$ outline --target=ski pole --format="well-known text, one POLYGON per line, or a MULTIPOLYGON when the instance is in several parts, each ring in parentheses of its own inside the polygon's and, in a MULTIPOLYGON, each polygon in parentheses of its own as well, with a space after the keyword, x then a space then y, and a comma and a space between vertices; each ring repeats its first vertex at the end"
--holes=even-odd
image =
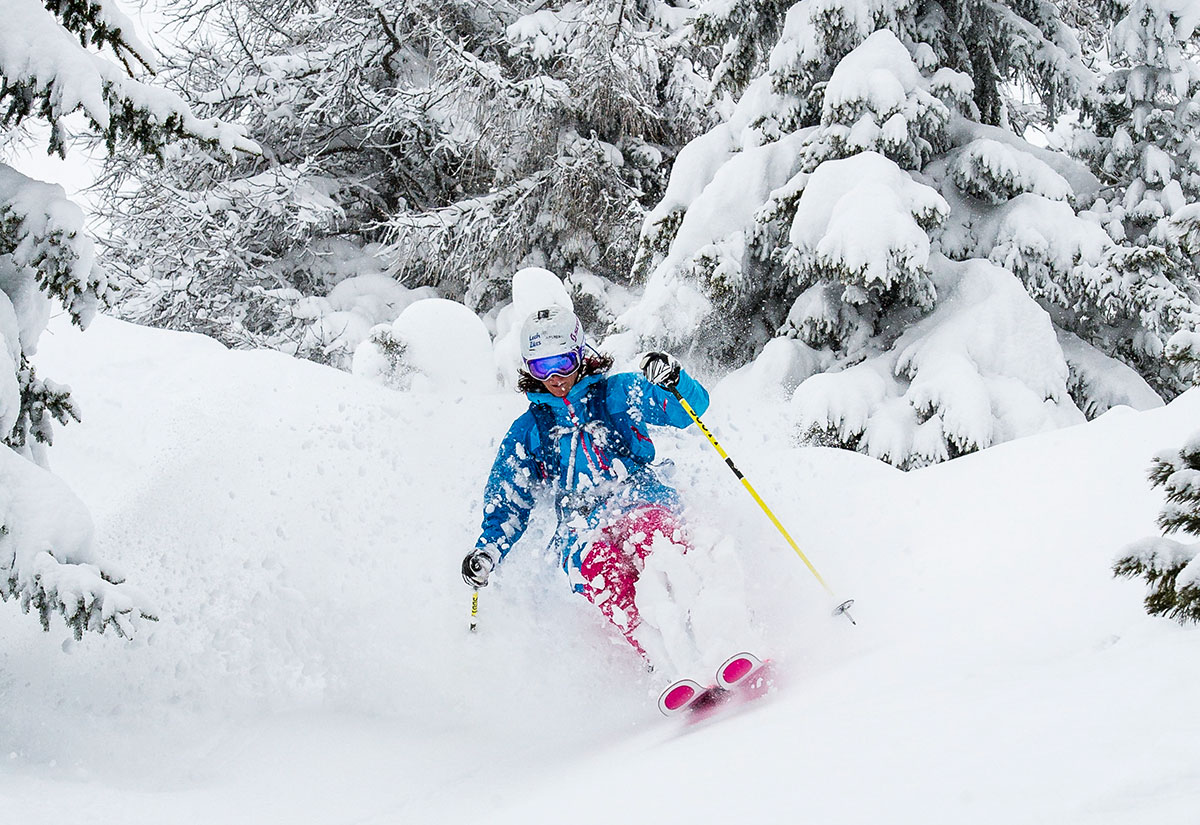
MULTIPOLYGON (((681 405, 742 484, 804 563, 812 574, 832 598, 837 598, 833 591, 811 562, 745 476, 740 471, 726 452, 690 405, 682 396, 677 389, 670 389, 681 405)), ((854 600, 850 599, 840 603, 833 611, 833 616, 844 615, 852 624, 856 624, 848 609, 853 606, 854 600)))
POLYGON ((479 588, 473 588, 471 613, 470 632, 476 632, 477 628, 477 623, 479 596, 479 588))

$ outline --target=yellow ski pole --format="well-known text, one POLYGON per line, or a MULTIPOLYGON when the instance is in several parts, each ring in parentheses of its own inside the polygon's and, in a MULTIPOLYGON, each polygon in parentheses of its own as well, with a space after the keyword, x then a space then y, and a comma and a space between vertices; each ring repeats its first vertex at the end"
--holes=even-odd
MULTIPOLYGON (((829 595, 836 598, 833 591, 749 481, 742 473, 690 405, 676 389, 671 389, 672 393, 738 479, 764 512, 829 595)), ((833 611, 833 615, 845 615, 853 624, 857 624, 849 612, 854 602, 853 598, 840 603, 833 611)))
POLYGON ((471 611, 470 631, 474 633, 477 629, 477 623, 479 596, 479 588, 473 588, 471 611))

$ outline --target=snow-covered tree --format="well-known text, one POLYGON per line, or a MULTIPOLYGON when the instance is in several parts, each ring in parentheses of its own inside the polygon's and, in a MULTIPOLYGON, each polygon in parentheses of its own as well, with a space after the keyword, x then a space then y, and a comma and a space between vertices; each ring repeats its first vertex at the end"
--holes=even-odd
POLYGON ((1155 457, 1149 476, 1153 487, 1162 487, 1166 494, 1166 502, 1157 520, 1165 536, 1146 539, 1127 548, 1114 565, 1114 573, 1121 576, 1145 578, 1151 587, 1145 601, 1146 611, 1153 615, 1163 615, 1184 622, 1200 622, 1200 542, 1188 545, 1166 538, 1166 534, 1181 532, 1200 538, 1200 431, 1178 451, 1164 451, 1155 457))
MULTIPOLYGON (((546 265, 574 281, 585 316, 608 318, 604 289, 593 286, 627 280, 641 216, 661 195, 676 148, 708 124, 703 83, 677 33, 693 15, 684 0, 557 0, 525 3, 389 0, 367 4, 342 0, 316 6, 232 1, 204 6, 175 4, 185 27, 171 73, 182 92, 200 109, 247 123, 265 151, 232 169, 190 149, 171 155, 165 170, 119 164, 111 172, 124 183, 108 206, 117 271, 134 286, 119 307, 130 317, 166 326, 202 330, 232 344, 260 343, 346 366, 357 340, 309 334, 311 302, 297 314, 301 297, 322 297, 347 278, 383 273, 409 287, 429 287, 484 311, 503 298, 510 276, 523 265, 546 265)), ((361 318, 362 332, 395 316, 361 318)))
MULTIPOLYGON (((1088 279, 1100 282, 1090 289, 1104 291, 1105 318, 1080 318, 1075 331, 1092 341, 1105 337, 1123 339, 1119 358, 1135 365, 1157 390, 1170 398, 1188 386, 1192 357, 1184 337, 1200 327, 1200 281, 1195 274, 1200 258, 1197 230, 1200 222, 1200 68, 1190 42, 1200 22, 1200 3, 1193 0, 1129 0, 1104 6, 1115 23, 1110 36, 1111 69, 1095 92, 1084 99, 1084 122, 1075 136, 1074 151, 1091 162, 1105 186, 1089 213, 1117 241, 1132 247, 1110 250, 1104 274, 1088 279), (1107 333, 1097 330, 1097 322, 1110 328, 1107 333)), ((1112 352, 1115 346, 1097 341, 1101 348, 1112 352)))
MULTIPOLYGON (((69 389, 37 375, 32 360, 54 303, 61 305, 76 324, 85 328, 98 309, 112 298, 113 288, 84 231, 84 215, 59 186, 40 182, 19 172, 0 154, 0 442, 0 591, 0 599, 13 599, 26 611, 34 610, 46 628, 53 614, 61 614, 78 638, 85 629, 131 634, 139 617, 150 615, 147 603, 111 567, 94 558, 88 513, 68 489, 45 469, 45 447, 52 442, 52 424, 80 417, 69 389)), ((132 24, 110 3, 78 0, 44 3, 27 0, 0 0, 0 136, 0 153, 13 149, 35 121, 49 126, 49 151, 64 155, 71 137, 68 118, 74 114, 113 151, 161 155, 168 142, 194 136, 211 148, 226 151, 254 148, 241 131, 214 121, 200 121, 175 94, 147 85, 133 77, 134 67, 151 69, 153 56, 134 36, 132 24)))
POLYGON ((776 335, 787 338, 793 358, 770 357, 796 381, 796 364, 805 366, 792 403, 798 428, 822 442, 854 448, 906 468, 919 466, 1100 413, 1117 404, 1157 405, 1167 341, 1181 352, 1197 302, 1181 282, 1147 271, 1145 252, 1119 246, 1083 208, 1094 201, 1101 184, 1087 167, 1063 153, 1032 146, 1016 132, 1032 121, 1050 125, 1067 104, 1089 92, 1093 82, 1075 37, 1051 2, 872 0, 803 0, 791 6, 761 74, 749 82, 727 119, 680 150, 666 194, 645 221, 637 264, 647 283, 642 299, 619 318, 636 343, 696 348, 738 366, 776 335))
POLYGON ((1120 15, 1122 10, 1128 6, 1129 0, 1056 0, 1062 20, 1075 31, 1080 40, 1085 61, 1094 67, 1106 60, 1106 43, 1112 22, 1120 15))
POLYGON ((1193 57, 1189 41, 1200 22, 1200 3, 1189 0, 1131 0, 1119 13, 1110 36, 1112 67, 1096 90, 1084 100, 1087 126, 1077 136, 1076 151, 1093 162, 1107 187, 1102 205, 1106 228, 1118 240, 1163 246, 1171 242, 1168 219, 1184 206, 1200 198, 1200 98, 1200 65, 1193 57))
POLYGON ((718 48, 719 57, 712 73, 712 93, 740 94, 754 77, 758 76, 765 67, 765 61, 780 32, 785 12, 796 0, 701 0, 694 28, 696 40, 701 46, 718 48))

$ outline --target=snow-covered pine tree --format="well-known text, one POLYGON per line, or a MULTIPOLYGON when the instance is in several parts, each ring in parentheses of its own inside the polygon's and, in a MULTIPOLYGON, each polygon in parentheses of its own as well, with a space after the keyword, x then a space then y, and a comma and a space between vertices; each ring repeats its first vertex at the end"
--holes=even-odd
MULTIPOLYGON (((1128 309, 1163 284, 1124 277, 1137 261, 1076 209, 1093 201, 1100 183, 1083 165, 1062 153, 1033 147, 1013 131, 1035 117, 1046 123, 1092 84, 1075 37, 1050 2, 1004 3, 987 0, 929 3, 912 0, 802 0, 791 7, 762 74, 750 82, 726 120, 681 150, 665 196, 644 223, 638 263, 648 275, 644 297, 619 319, 631 332, 630 348, 650 342, 700 349, 736 366, 778 334, 788 339, 789 359, 773 345, 770 361, 791 390, 797 426, 813 437, 913 468, 1028 433, 1081 420, 1121 402, 1142 408, 1162 402, 1136 370, 1116 360, 1127 338, 1148 342, 1176 320, 1128 309)), ((1179 318, 1191 309, 1184 294, 1172 310, 1179 318)))
POLYGON ((124 166, 112 172, 127 184, 108 205, 118 272, 135 286, 119 308, 128 316, 164 326, 202 330, 232 344, 260 343, 346 366, 354 346, 375 323, 394 321, 399 309, 369 289, 348 288, 350 299, 330 294, 335 286, 360 275, 383 276, 412 287, 429 287, 484 311, 505 296, 512 273, 524 265, 548 266, 573 281, 580 312, 603 320, 628 276, 641 215, 660 198, 676 148, 708 124, 702 83, 676 33, 693 16, 686 3, 673 0, 559 0, 526 3, 390 0, 366 4, 341 0, 315 7, 234 0, 202 7, 175 5, 185 25, 172 75, 181 91, 200 109, 248 123, 265 152, 231 169, 186 149, 171 156, 165 170, 124 166))
POLYGON ((1112 22, 1120 16, 1122 9, 1128 6, 1129 0, 1057 0, 1061 18, 1079 37, 1085 62, 1094 67, 1107 61, 1107 40, 1112 22))
POLYGON ((778 37, 785 13, 795 0, 701 0, 698 4, 699 12, 694 25, 695 38, 700 47, 714 47, 720 52, 712 73, 712 93, 740 95, 752 79, 762 73, 767 56, 778 37))
POLYGON ((1105 186, 1087 215, 1103 225, 1112 238, 1129 248, 1110 248, 1106 262, 1078 282, 1092 297, 1071 296, 1077 305, 1099 307, 1102 311, 1077 313, 1069 326, 1084 338, 1136 367, 1159 393, 1170 398, 1189 386, 1193 358, 1186 335, 1200 328, 1200 281, 1195 274, 1200 258, 1197 230, 1200 222, 1200 66, 1189 43, 1200 22, 1200 3, 1192 0, 1128 0, 1103 4, 1101 8, 1114 23, 1109 40, 1112 66, 1094 92, 1083 99, 1084 120, 1074 139, 1074 151, 1091 163, 1105 186))
POLYGON ((1127 548, 1114 565, 1114 574, 1127 577, 1144 577, 1151 587, 1144 601, 1147 612, 1153 615, 1164 615, 1182 622, 1200 622, 1200 542, 1188 545, 1166 538, 1167 534, 1179 531, 1200 538, 1200 432, 1197 432, 1179 451, 1164 451, 1155 457, 1149 476, 1152 487, 1162 487, 1166 494, 1166 502, 1157 520, 1165 536, 1146 539, 1127 548))
MULTIPOLYGON (((62 305, 75 323, 84 328, 113 294, 107 273, 95 262, 92 242, 84 233, 84 215, 59 186, 43 183, 19 172, 0 154, 0 439, 0 592, 0 598, 15 600, 25 612, 36 611, 44 628, 59 613, 79 638, 85 629, 132 634, 138 618, 151 615, 148 604, 112 567, 94 558, 90 521, 82 504, 46 468, 45 447, 52 442, 52 424, 80 416, 68 388, 37 376, 32 360, 54 303, 62 305)), ((239 129, 197 119, 175 94, 143 84, 132 76, 134 66, 151 68, 153 56, 134 36, 132 25, 111 3, 79 0, 43 4, 26 0, 0 0, 0 128, 0 153, 16 147, 34 121, 49 125, 48 150, 63 155, 72 136, 66 119, 77 112, 112 151, 160 155, 167 142, 190 136, 225 151, 254 148, 239 129)))
POLYGON ((1127 0, 1124 5, 1109 4, 1114 21, 1110 36, 1111 67, 1094 93, 1084 98, 1085 126, 1077 136, 1076 152, 1092 161, 1107 186, 1098 207, 1103 211, 1106 229, 1118 240, 1128 240, 1137 244, 1166 246, 1170 240, 1167 218, 1200 196, 1200 153, 1197 130, 1200 125, 1200 69, 1187 44, 1200 20, 1200 2, 1173 0, 1127 0))

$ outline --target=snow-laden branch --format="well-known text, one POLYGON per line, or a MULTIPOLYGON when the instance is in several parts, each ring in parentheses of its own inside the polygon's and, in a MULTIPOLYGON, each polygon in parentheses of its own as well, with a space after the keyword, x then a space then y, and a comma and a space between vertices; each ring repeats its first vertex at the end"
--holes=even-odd
MULTIPOLYGON (((256 143, 249 139, 244 128, 213 119, 203 120, 195 116, 187 104, 174 92, 145 84, 130 76, 127 69, 81 47, 75 36, 38 0, 3 0, 0 7, 5 23, 0 29, 0 72, 5 80, 0 99, 10 101, 4 121, 20 120, 36 112, 56 126, 50 145, 60 153, 64 151, 60 127, 63 117, 81 110, 91 123, 105 137, 111 152, 120 138, 137 141, 145 150, 156 153, 173 138, 191 137, 216 144, 227 153, 260 151, 256 143)), ((130 52, 141 58, 149 53, 141 45, 130 45, 130 52)), ((132 33, 131 26, 121 32, 132 33)))
MULTIPOLYGON (((93 242, 85 233, 83 211, 67 198, 62 186, 44 183, 25 176, 10 167, 0 164, 0 254, 11 255, 12 264, 31 273, 46 294, 60 301, 77 324, 86 327, 97 310, 112 295, 112 288, 102 268, 96 265, 93 242)), ((32 343, 35 339, 27 329, 24 338, 27 351, 32 352, 32 343)))
POLYGON ((124 576, 95 558, 91 521, 83 505, 57 478, 7 449, 0 449, 0 489, 6 493, 0 501, 0 600, 14 600, 26 612, 35 612, 47 631, 54 614, 60 615, 78 639, 86 631, 105 632, 110 629, 126 639, 134 635, 143 619, 154 619, 156 612, 142 593, 124 582, 124 576))

